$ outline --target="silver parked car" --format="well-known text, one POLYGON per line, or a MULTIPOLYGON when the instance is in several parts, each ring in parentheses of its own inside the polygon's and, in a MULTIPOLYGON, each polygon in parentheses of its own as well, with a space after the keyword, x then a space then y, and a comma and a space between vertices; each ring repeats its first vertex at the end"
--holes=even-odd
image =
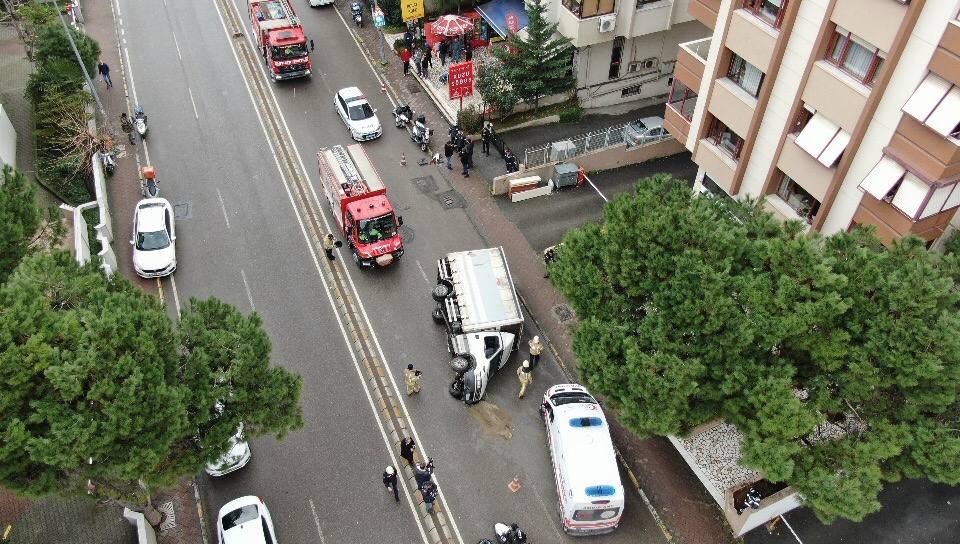
POLYGON ((664 119, 661 117, 644 117, 630 123, 624 128, 624 139, 628 147, 647 144, 663 140, 671 136, 669 132, 664 128, 664 119))

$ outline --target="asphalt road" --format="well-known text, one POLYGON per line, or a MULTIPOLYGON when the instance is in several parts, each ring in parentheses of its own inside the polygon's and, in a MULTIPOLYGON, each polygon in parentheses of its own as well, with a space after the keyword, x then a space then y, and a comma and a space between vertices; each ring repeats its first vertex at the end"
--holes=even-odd
MULTIPOLYGON (((273 361, 303 375, 306 427, 278 442, 268 437, 252 441, 253 459, 248 467, 221 479, 201 478, 204 505, 212 528, 218 507, 239 495, 256 494, 270 506, 281 542, 421 542, 423 536, 410 502, 397 506, 378 482, 384 465, 395 462, 344 338, 250 100, 213 1, 172 0, 149 4, 119 0, 137 98, 150 114, 149 152, 161 179, 163 195, 177 207, 179 268, 173 279, 162 282, 171 309, 193 297, 215 296, 261 315, 274 344, 273 361)), ((547 357, 538 369, 534 393, 523 400, 516 399, 515 357, 506 374, 493 378, 486 402, 469 409, 445 393, 450 376, 442 331, 429 319, 435 260, 445 252, 485 246, 462 208, 443 209, 438 195, 452 190, 440 168, 415 166, 419 152, 389 122, 390 104, 337 14, 330 9, 312 10, 297 4, 309 37, 316 42, 314 78, 271 86, 306 169, 316 187, 316 149, 349 142, 347 132, 332 110, 333 91, 355 83, 368 93, 388 131, 381 140, 363 144, 389 186, 390 198, 404 217, 407 254, 397 266, 382 271, 362 272, 346 264, 395 382, 402 384, 402 368, 410 361, 425 369, 425 391, 415 398, 402 397, 424 452, 435 459, 442 495, 465 543, 490 535, 493 521, 519 521, 537 542, 570 541, 560 531, 554 505, 557 499, 542 427, 536 415, 538 392, 551 384, 566 381, 557 365, 547 357), (516 476, 523 487, 515 494, 506 485, 516 476), (408 154, 408 167, 399 166, 400 152, 408 154)), ((661 542, 663 538, 639 497, 630 494, 620 530, 595 542, 661 542)), ((244 19, 246 3, 234 3, 244 19)))

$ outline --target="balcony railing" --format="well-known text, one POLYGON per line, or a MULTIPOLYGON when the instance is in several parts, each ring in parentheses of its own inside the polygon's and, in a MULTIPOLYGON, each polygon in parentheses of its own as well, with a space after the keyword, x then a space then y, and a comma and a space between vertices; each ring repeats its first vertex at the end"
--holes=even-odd
POLYGON ((563 0, 562 3, 565 8, 580 19, 584 19, 612 13, 616 10, 616 0, 563 0))
POLYGON ((679 44, 680 47, 685 49, 693 55, 701 59, 705 64, 707 60, 712 39, 712 37, 710 37, 679 44))

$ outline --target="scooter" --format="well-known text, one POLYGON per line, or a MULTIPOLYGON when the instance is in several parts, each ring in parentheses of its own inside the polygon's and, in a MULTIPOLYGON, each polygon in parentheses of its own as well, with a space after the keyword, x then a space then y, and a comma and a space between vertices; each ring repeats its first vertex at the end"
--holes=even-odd
POLYGON ((497 544, 527 544, 527 539, 526 534, 520 529, 518 524, 514 523, 510 526, 499 522, 494 524, 494 529, 497 539, 497 544))
POLYGON ((357 27, 362 27, 362 8, 360 2, 351 2, 350 9, 353 16, 353 19, 357 27))
POLYGON ((414 112, 407 104, 401 104, 394 109, 393 112, 395 119, 395 127, 400 128, 409 127, 414 117, 414 112))
POLYGON ((103 169, 107 176, 112 176, 116 170, 115 155, 112 150, 110 151, 101 151, 99 154, 101 161, 103 169))
POLYGON ((421 114, 417 118, 410 132, 410 136, 412 141, 419 145, 421 151, 426 152, 429 145, 433 130, 426 126, 425 116, 421 114))
POLYGON ((155 198, 159 197, 159 188, 158 181, 156 178, 155 170, 152 166, 146 165, 141 167, 141 193, 144 198, 155 198))
POLYGON ((139 105, 134 106, 134 126, 141 139, 145 139, 148 131, 147 122, 147 116, 139 105))

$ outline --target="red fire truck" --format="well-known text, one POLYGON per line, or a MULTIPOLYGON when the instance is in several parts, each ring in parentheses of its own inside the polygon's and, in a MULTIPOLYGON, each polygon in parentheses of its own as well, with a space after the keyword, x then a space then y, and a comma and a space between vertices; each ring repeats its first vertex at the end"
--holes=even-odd
POLYGON ((384 267, 399 259, 404 253, 403 243, 398 229, 403 223, 402 217, 395 214, 394 208, 386 196, 386 188, 360 143, 345 147, 340 145, 320 150, 317 155, 320 176, 325 194, 342 233, 347 239, 354 261, 361 267, 384 267))
POLYGON ((308 55, 307 41, 298 17, 287 0, 248 0, 248 12, 257 42, 271 75, 274 80, 311 76, 312 63, 308 55))

